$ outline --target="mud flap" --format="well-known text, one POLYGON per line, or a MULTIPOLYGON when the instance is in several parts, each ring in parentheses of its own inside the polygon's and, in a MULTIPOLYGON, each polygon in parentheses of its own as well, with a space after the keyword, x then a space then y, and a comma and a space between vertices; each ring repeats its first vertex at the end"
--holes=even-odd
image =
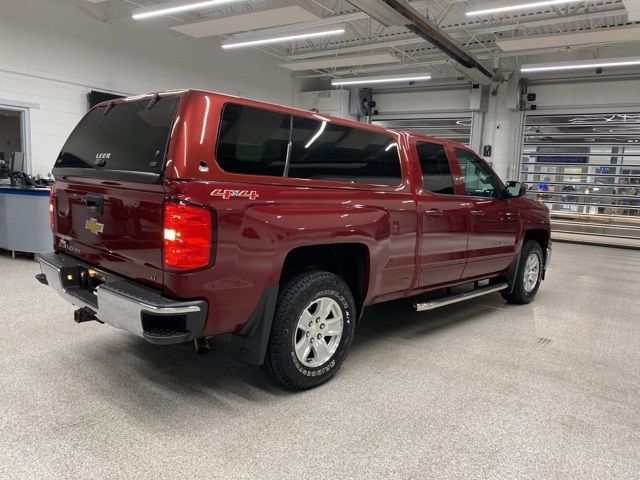
POLYGON ((517 274, 519 266, 521 256, 521 252, 518 252, 515 258, 505 276, 506 282, 507 280, 509 287, 504 291, 507 293, 512 293, 515 286, 515 278, 517 274))
POLYGON ((214 336, 214 340, 222 352, 227 353, 241 360, 253 365, 261 365, 264 363, 277 302, 279 285, 266 287, 253 313, 239 334, 233 334, 214 336))

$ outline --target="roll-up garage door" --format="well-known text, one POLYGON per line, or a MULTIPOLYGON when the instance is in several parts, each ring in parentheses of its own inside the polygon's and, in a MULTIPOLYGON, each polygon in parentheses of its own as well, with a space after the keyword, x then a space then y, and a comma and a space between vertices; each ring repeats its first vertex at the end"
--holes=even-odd
POLYGON ((373 119, 372 123, 383 126, 390 129, 407 131, 446 139, 458 142, 469 146, 471 142, 472 122, 472 117, 471 112, 467 113, 453 114, 443 114, 424 116, 401 116, 378 119, 373 119))
POLYGON ((640 112, 601 114, 545 114, 528 112, 525 119, 521 170, 522 178, 529 186, 528 195, 547 204, 551 213, 553 236, 559 239, 579 240, 608 244, 640 245, 640 112))

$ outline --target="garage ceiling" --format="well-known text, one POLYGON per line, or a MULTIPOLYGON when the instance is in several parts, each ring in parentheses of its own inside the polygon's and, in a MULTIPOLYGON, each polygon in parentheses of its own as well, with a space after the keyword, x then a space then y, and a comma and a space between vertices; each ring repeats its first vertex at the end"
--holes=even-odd
MULTIPOLYGON (((400 72, 429 71, 452 61, 437 49, 404 27, 394 26, 386 27, 344 0, 246 0, 145 20, 158 28, 172 29, 176 35, 194 36, 218 49, 222 41, 238 41, 259 36, 289 35, 317 28, 340 24, 345 26, 345 34, 253 47, 278 58, 277 64, 295 72, 296 76, 337 78, 366 73, 391 71, 400 72)), ((503 59, 541 53, 584 50, 584 57, 598 58, 598 46, 612 43, 635 46, 640 50, 640 25, 633 26, 638 19, 638 0, 578 1, 499 13, 467 16, 466 12, 489 8, 497 2, 475 0, 422 0, 409 2, 412 7, 435 23, 445 32, 490 67, 502 67, 503 59)), ((70 0, 99 12, 107 22, 125 21, 134 22, 124 11, 166 3, 158 0, 70 0)), ((513 0, 510 5, 524 3, 528 0, 513 0)))
POLYGON ((262 28, 320 20, 320 17, 311 12, 297 5, 263 10, 226 17, 183 23, 170 28, 174 30, 198 38, 236 33, 240 31, 247 31, 258 30, 262 28))

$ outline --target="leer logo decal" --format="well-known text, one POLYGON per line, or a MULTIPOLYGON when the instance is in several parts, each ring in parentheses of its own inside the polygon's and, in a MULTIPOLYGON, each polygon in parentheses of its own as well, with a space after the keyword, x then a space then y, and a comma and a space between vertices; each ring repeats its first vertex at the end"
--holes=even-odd
POLYGON ((95 218, 91 218, 88 220, 86 220, 85 225, 85 229, 89 230, 92 234, 96 235, 99 233, 103 233, 104 225, 104 224, 99 223, 95 218))
POLYGON ((253 190, 250 191, 248 190, 214 189, 211 193, 212 196, 221 196, 225 201, 233 197, 241 197, 248 198, 251 200, 256 200, 259 196, 258 192, 253 190))

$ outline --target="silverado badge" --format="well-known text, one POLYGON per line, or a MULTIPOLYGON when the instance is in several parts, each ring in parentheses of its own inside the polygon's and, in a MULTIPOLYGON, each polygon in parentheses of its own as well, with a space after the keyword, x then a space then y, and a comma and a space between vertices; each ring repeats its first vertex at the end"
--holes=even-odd
POLYGON ((99 233, 103 233, 104 225, 104 224, 99 223, 95 218, 91 218, 88 220, 86 220, 85 225, 85 229, 89 230, 92 234, 96 235, 99 233))

